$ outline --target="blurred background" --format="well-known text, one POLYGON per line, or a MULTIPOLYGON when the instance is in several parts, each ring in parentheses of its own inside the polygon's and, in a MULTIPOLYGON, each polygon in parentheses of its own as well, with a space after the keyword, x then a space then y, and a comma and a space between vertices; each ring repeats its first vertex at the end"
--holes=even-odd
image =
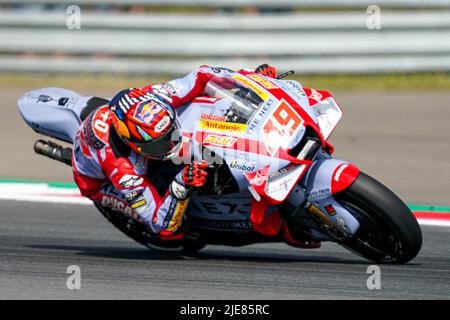
POLYGON ((13 1, 1 1, 0 71, 12 71, 74 73, 86 72, 152 75, 169 75, 185 73, 203 63, 241 67, 269 62, 283 69, 293 68, 300 74, 418 72, 450 70, 450 0, 388 0, 382 1, 350 0, 131 0, 124 1, 110 0, 91 1, 81 0, 17 0, 13 1))
POLYGON ((450 177, 450 125, 450 1, 444 0, 226 0, 96 0, 26 0, 0 1, 0 77, 2 153, 0 179, 44 180, 68 182, 72 181, 70 168, 32 154, 32 144, 38 137, 21 120, 15 105, 19 96, 28 90, 46 86, 66 87, 86 95, 110 97, 120 89, 148 84, 180 76, 203 64, 233 68, 254 68, 263 63, 274 64, 281 72, 293 69, 296 77, 304 86, 331 91, 344 111, 344 118, 330 141, 336 146, 336 156, 352 160, 363 170, 379 179, 409 202, 425 204, 449 205, 450 177))

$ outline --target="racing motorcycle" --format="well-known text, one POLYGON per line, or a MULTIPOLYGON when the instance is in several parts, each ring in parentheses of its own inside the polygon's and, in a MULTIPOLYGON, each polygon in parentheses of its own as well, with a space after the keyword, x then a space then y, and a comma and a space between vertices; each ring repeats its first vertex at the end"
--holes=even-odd
MULTIPOLYGON (((149 177, 156 187, 166 190, 181 166, 193 159, 202 159, 211 164, 207 185, 192 196, 186 216, 187 226, 182 245, 186 252, 196 252, 208 244, 240 246, 263 242, 284 242, 300 248, 319 248, 322 241, 333 241, 369 260, 381 263, 406 263, 416 257, 422 245, 422 232, 413 214, 400 198, 379 182, 359 170, 353 163, 331 157, 334 149, 327 141, 344 113, 328 91, 304 88, 296 81, 282 79, 285 74, 275 79, 258 74, 227 70, 226 79, 209 81, 203 96, 176 110, 181 125, 183 146, 179 157, 170 161, 152 163, 149 177)), ((27 124, 36 132, 72 144, 82 121, 95 109, 108 103, 108 99, 82 96, 75 92, 59 88, 43 88, 26 93, 18 101, 19 110, 27 124)), ((95 205, 104 216, 121 231, 138 242, 151 248, 156 240, 147 227, 118 196, 116 200, 107 199, 95 205)), ((52 141, 38 140, 33 147, 37 153, 71 165, 72 151, 70 147, 64 147, 52 141)), ((102 127, 106 123, 95 123, 102 127)))

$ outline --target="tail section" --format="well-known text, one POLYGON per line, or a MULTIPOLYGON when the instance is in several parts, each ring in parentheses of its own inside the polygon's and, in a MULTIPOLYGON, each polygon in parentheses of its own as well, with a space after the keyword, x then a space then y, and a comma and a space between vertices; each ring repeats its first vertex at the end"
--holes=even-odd
POLYGON ((80 115, 82 111, 91 97, 84 97, 75 92, 69 90, 58 88, 43 88, 26 93, 18 100, 18 107, 21 114, 25 121, 31 128, 37 132, 72 144, 81 123, 80 115))

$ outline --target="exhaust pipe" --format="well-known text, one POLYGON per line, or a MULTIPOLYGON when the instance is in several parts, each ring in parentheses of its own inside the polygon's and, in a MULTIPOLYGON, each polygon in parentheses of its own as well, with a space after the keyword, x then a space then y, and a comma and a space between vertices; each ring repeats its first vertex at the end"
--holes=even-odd
POLYGON ((65 148, 62 146, 50 141, 37 140, 34 145, 34 151, 38 154, 42 155, 57 161, 62 162, 72 167, 72 148, 65 148))

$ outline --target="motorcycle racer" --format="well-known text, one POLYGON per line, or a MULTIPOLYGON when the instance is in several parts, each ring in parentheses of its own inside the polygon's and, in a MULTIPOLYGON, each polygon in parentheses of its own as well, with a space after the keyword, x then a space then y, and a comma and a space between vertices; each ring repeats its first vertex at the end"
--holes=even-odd
MULTIPOLYGON (((150 163, 170 160, 179 154, 182 144, 182 135, 178 133, 179 127, 174 109, 184 105, 203 94, 206 84, 213 78, 220 78, 228 69, 203 66, 184 77, 164 83, 153 84, 142 88, 131 88, 119 92, 110 102, 92 111, 83 122, 74 142, 73 165, 74 178, 82 195, 105 206, 110 206, 117 210, 133 214, 147 224, 151 232, 159 237, 168 246, 178 246, 182 236, 184 215, 188 207, 190 195, 194 189, 202 187, 206 182, 208 165, 203 162, 195 162, 185 165, 170 184, 168 190, 158 190, 148 176, 150 163)), ((276 68, 263 64, 255 71, 266 76, 276 77, 276 68)))

